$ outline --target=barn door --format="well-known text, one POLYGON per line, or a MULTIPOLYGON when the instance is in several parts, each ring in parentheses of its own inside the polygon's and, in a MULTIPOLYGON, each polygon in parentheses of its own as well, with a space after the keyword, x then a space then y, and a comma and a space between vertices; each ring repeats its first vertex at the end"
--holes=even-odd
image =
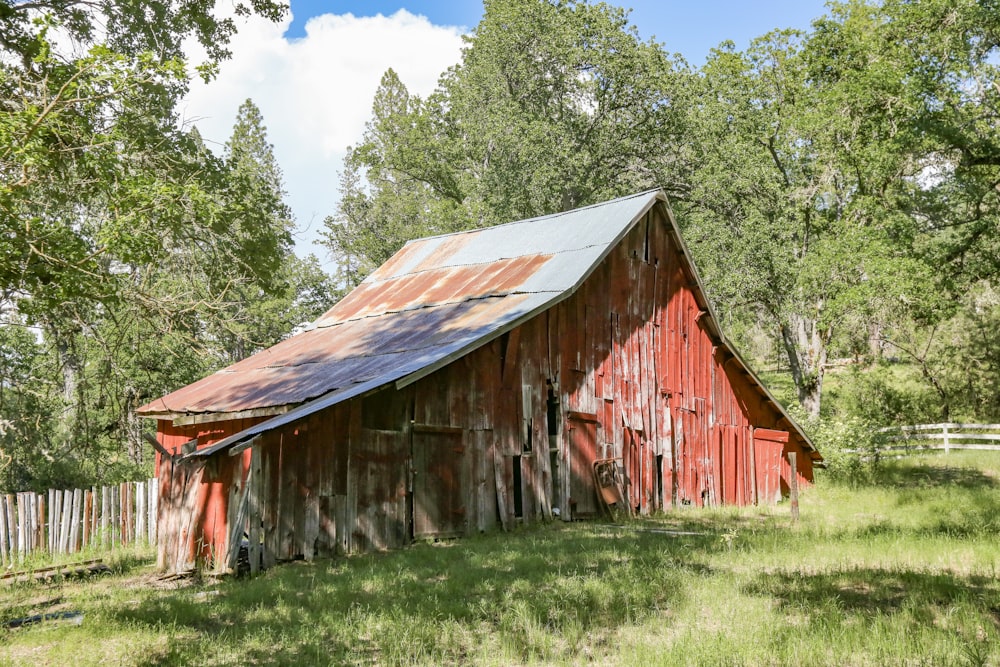
POLYGON ((575 515, 586 516, 595 514, 598 510, 598 500, 594 477, 594 463, 597 459, 598 437, 597 429, 599 424, 596 415, 570 411, 567 415, 567 427, 570 452, 570 480, 569 491, 571 508, 575 515))
POLYGON ((193 569, 199 556, 198 545, 204 542, 198 534, 203 528, 205 502, 203 496, 203 475, 205 468, 205 459, 184 462, 164 458, 160 467, 160 502, 158 510, 158 568, 165 571, 175 573, 193 569))
POLYGON ((465 459, 462 429, 444 426, 432 426, 415 424, 412 435, 412 490, 413 532, 415 538, 451 536, 465 533, 466 515, 463 493, 462 471, 465 459))
POLYGON ((753 430, 753 442, 756 471, 756 482, 758 502, 765 504, 777 503, 781 500, 783 493, 783 480, 787 488, 787 475, 783 475, 784 470, 788 465, 784 458, 784 449, 789 437, 788 432, 759 428, 753 430))

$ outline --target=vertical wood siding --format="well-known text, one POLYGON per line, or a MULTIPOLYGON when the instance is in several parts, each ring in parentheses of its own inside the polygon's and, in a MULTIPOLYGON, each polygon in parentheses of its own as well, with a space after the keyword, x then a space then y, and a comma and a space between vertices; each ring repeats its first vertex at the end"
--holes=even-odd
MULTIPOLYGON (((626 475, 628 503, 640 514, 682 505, 773 503, 787 488, 789 451, 798 451, 800 483, 812 480, 812 463, 795 433, 790 436, 781 416, 707 328, 694 281, 658 207, 653 209, 610 253, 573 296, 447 366, 399 391, 393 387, 339 404, 263 436, 241 456, 217 455, 201 466, 160 461, 161 523, 168 522, 171 537, 162 539, 160 566, 189 567, 195 558, 217 558, 245 528, 230 525, 241 520, 260 527, 264 565, 290 558, 401 547, 414 539, 458 535, 560 516, 565 520, 596 514, 600 505, 592 474, 595 459, 618 459, 626 475), (261 467, 254 494, 242 493, 252 458, 261 467), (244 496, 252 509, 241 515, 238 506, 244 496)), ((171 452, 197 435, 199 448, 250 425, 247 420, 204 427, 173 427, 161 421, 160 441, 171 452)))

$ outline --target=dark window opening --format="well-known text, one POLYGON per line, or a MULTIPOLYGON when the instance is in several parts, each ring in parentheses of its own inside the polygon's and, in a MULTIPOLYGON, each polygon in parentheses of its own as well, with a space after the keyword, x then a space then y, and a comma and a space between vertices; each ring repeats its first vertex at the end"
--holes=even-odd
POLYGON ((547 408, 548 436, 554 436, 558 435, 559 429, 559 400, 550 384, 548 391, 547 408))
POLYGON ((533 449, 533 417, 534 413, 533 402, 533 389, 531 385, 522 385, 522 453, 526 455, 532 454, 533 449))
POLYGON ((375 430, 402 431, 409 419, 408 414, 410 403, 405 395, 390 388, 361 398, 361 412, 362 426, 367 429, 375 430))
POLYGON ((510 334, 509 332, 506 332, 501 335, 499 339, 500 351, 500 362, 501 370, 503 369, 504 363, 507 356, 509 344, 510 334))
POLYGON ((560 470, 559 453, 560 409, 559 399, 556 393, 557 388, 550 379, 548 383, 548 393, 546 405, 547 427, 549 451, 549 464, 553 503, 561 502, 562 494, 562 475, 560 470))
MULTIPOLYGON (((551 486, 551 498, 554 506, 552 511, 558 515, 557 508, 560 508, 566 493, 564 475, 560 458, 560 434, 562 430, 561 411, 558 382, 548 379, 547 384, 546 411, 549 460, 549 466, 551 486)), ((564 511, 569 508, 562 508, 564 511)))

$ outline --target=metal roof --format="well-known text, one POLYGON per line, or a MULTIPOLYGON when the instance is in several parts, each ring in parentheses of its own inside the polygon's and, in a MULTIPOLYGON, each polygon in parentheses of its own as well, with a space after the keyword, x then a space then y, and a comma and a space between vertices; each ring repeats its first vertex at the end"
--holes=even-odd
MULTIPOLYGON (((670 231, 685 257, 691 258, 660 190, 652 190, 579 209, 488 228, 410 241, 349 294, 304 331, 268 349, 139 408, 136 413, 148 417, 180 418, 186 415, 246 412, 263 408, 292 408, 188 456, 205 457, 328 407, 393 383, 399 388, 420 379, 572 295, 597 266, 650 208, 660 201, 667 209, 670 231)), ((709 328, 771 403, 793 427, 817 460, 822 460, 817 449, 724 336, 694 264, 687 262, 697 285, 696 299, 709 315, 709 328)))
POLYGON ((666 200, 660 191, 650 191, 571 211, 493 227, 411 241, 304 332, 137 409, 141 416, 174 418, 209 413, 239 413, 255 409, 302 404, 321 398, 324 407, 392 382, 416 380, 569 296, 656 200, 666 200))

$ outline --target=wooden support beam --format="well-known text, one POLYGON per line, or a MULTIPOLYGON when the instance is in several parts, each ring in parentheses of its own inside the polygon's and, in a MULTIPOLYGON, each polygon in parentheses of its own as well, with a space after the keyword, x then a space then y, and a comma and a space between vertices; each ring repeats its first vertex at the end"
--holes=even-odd
POLYGON ((799 506, 797 474, 797 453, 793 451, 788 453, 788 458, 790 465, 790 474, 789 481, 791 518, 793 522, 797 522, 799 518, 799 506))
MULTIPOLYGON (((276 416, 284 414, 298 406, 295 404, 245 410, 241 411, 178 415, 173 417, 172 424, 176 426, 194 425, 224 421, 276 416)), ((164 415, 159 418, 168 418, 173 415, 164 415)))
POLYGON ((242 442, 230 448, 228 452, 229 456, 235 456, 239 455, 247 449, 259 445, 262 441, 262 435, 257 435, 250 439, 242 442))
POLYGON ((413 432, 418 433, 430 433, 453 434, 459 434, 463 433, 465 429, 459 426, 430 424, 418 423, 414 422, 411 426, 413 432))

